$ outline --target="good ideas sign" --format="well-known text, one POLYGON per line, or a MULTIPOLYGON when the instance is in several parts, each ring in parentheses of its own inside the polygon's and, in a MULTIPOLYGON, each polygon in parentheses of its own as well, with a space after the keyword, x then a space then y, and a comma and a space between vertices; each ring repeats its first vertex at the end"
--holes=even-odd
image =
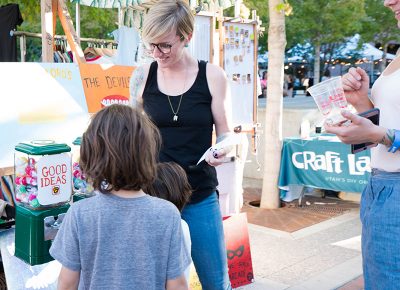
POLYGON ((37 170, 38 190, 37 199, 41 205, 50 205, 69 201, 71 194, 71 158, 68 153, 44 156, 37 162, 37 170))

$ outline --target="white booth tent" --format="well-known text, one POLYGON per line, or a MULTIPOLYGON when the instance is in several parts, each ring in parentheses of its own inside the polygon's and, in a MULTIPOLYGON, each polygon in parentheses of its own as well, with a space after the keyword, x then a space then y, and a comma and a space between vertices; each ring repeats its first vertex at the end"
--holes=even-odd
MULTIPOLYGON (((382 59, 384 52, 376 47, 369 43, 364 43, 359 50, 358 48, 357 50, 359 39, 360 41, 360 35, 356 34, 356 35, 349 39, 340 52, 341 56, 346 56, 356 52, 363 58, 367 58, 369 60, 378 60, 382 59)), ((390 59, 391 60, 397 57, 393 54, 387 53, 386 55, 386 59, 390 59)))

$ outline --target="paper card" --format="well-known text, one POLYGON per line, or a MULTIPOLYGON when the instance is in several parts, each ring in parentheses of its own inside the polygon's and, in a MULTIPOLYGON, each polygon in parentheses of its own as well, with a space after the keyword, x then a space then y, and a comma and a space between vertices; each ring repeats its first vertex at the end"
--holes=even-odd
POLYGON ((215 144, 216 145, 212 146, 208 149, 205 152, 199 160, 196 165, 197 165, 204 160, 209 151, 215 152, 227 147, 232 146, 238 145, 242 143, 242 138, 241 134, 232 134, 220 142, 215 144))

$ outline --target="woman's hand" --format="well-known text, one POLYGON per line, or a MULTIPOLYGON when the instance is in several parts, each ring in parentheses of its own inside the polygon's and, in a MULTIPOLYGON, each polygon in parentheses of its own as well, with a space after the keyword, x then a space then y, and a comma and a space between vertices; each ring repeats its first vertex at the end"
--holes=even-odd
POLYGON ((364 143, 368 142, 379 143, 385 135, 387 129, 374 125, 369 119, 353 114, 348 111, 342 111, 342 115, 349 121, 342 123, 342 125, 333 125, 325 124, 325 129, 327 133, 331 133, 337 135, 340 140, 344 143, 349 144, 357 144, 364 143))
POLYGON ((362 68, 356 67, 358 68, 350 68, 348 73, 342 76, 342 80, 344 91, 348 102, 355 107, 358 112, 365 111, 372 108, 373 106, 371 102, 368 97, 369 83, 369 78, 366 72, 362 68))
POLYGON ((226 156, 227 153, 225 149, 220 149, 215 151, 213 150, 209 150, 207 155, 205 157, 205 161, 211 166, 216 166, 220 165, 225 162, 226 162, 227 157, 226 156))

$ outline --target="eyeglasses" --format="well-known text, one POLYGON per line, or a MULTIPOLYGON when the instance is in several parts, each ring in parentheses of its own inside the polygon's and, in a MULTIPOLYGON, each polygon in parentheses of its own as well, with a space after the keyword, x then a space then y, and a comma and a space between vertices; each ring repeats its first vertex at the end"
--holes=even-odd
POLYGON ((171 52, 172 46, 182 40, 182 38, 181 38, 173 43, 157 43, 159 44, 154 43, 144 44, 144 46, 146 53, 151 54, 153 54, 154 51, 157 46, 158 51, 162 53, 163 54, 168 54, 171 52))

